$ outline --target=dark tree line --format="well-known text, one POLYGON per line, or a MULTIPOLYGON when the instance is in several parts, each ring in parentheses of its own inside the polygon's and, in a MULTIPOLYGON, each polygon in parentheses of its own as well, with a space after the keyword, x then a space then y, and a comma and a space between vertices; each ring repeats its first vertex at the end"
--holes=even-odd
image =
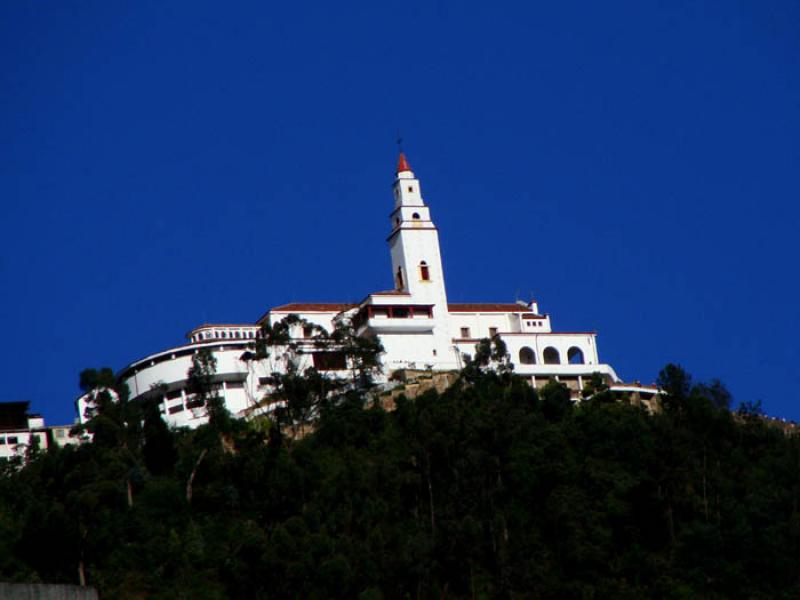
MULTIPOLYGON (((384 412, 368 386, 343 386, 316 404, 314 433, 293 441, 284 428, 234 420, 209 398, 215 418, 195 431, 167 429, 155 405, 100 401, 92 423, 93 443, 36 453, 25 466, 6 464, 0 479, 0 577, 7 580, 79 583, 81 576, 108 598, 676 598, 800 598, 800 440, 770 426, 749 406, 739 414, 729 411, 730 397, 720 383, 693 385, 681 368, 667 366, 659 383, 669 394, 659 415, 614 400, 598 381, 596 394, 575 406, 564 387, 553 382, 538 393, 504 366, 502 349, 484 343, 458 383, 442 394, 431 391, 411 401, 401 397, 394 412, 384 412)), ((302 413, 320 383, 313 373, 294 373, 283 398, 302 413)), ((210 366, 198 364, 192 384, 197 393, 206 393, 210 366)), ((114 382, 93 380, 86 389, 98 389, 114 382)))

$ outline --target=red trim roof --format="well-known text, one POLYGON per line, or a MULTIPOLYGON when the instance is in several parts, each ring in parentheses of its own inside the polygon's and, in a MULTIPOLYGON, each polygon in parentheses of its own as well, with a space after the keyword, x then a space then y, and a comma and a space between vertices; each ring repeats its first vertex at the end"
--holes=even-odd
POLYGON ((398 290, 387 290, 385 291, 374 292, 368 295, 372 296, 399 295, 403 295, 410 296, 411 293, 398 290))
POLYGON ((512 312, 516 313, 530 311, 529 307, 513 303, 448 303, 448 312, 512 312))
POLYGON ((353 308, 358 304, 350 303, 290 303, 284 305, 272 308, 269 312, 339 312, 353 308))

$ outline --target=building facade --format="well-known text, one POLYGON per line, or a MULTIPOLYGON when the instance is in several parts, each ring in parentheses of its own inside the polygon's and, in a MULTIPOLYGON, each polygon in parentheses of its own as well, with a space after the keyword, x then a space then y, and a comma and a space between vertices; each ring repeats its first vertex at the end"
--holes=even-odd
POLYGON ((73 426, 46 426, 42 415, 29 413, 29 402, 25 401, 0 402, 0 460, 18 457, 24 458, 32 445, 43 451, 54 445, 61 446, 81 443, 81 438, 72 434, 71 430, 73 426))
MULTIPOLYGON (((158 395, 165 420, 175 426, 197 426, 207 421, 206 409, 186 391, 187 375, 194 353, 207 347, 217 359, 216 383, 228 409, 236 416, 247 416, 269 390, 267 379, 280 365, 268 359, 255 361, 242 358, 258 337, 263 324, 274 324, 292 314, 331 331, 337 319, 349 319, 358 335, 378 337, 385 350, 382 359, 384 384, 392 373, 399 370, 450 371, 460 369, 480 339, 499 336, 507 345, 515 373, 528 379, 533 386, 540 387, 555 379, 567 385, 577 400, 590 376, 598 372, 613 390, 616 386, 647 402, 657 390, 636 384, 623 386, 612 367, 599 359, 595 332, 554 332, 549 315, 540 313, 537 302, 493 303, 448 303, 438 232, 422 193, 421 184, 401 152, 393 185, 393 209, 390 215, 388 242, 394 288, 370 293, 359 303, 292 303, 272 308, 253 324, 204 324, 187 333, 187 344, 156 352, 132 363, 120 371, 117 377, 129 386, 132 401, 158 395)), ((331 363, 315 350, 309 332, 299 324, 292 333, 303 348, 303 340, 309 340, 298 367, 314 366, 319 370, 337 372, 345 365, 331 363)), ((78 417, 83 421, 90 398, 86 395, 77 400, 78 417)))

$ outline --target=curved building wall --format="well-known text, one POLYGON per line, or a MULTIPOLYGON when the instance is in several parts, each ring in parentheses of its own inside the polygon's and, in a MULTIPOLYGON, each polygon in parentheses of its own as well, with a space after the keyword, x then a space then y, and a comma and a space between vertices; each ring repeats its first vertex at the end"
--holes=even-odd
POLYGON ((122 371, 119 377, 129 388, 131 401, 145 398, 159 392, 154 390, 162 386, 160 407, 163 417, 170 425, 195 427, 207 421, 206 407, 197 406, 192 396, 186 392, 188 372, 192 365, 193 356, 202 348, 210 349, 217 362, 214 379, 218 393, 222 396, 229 411, 235 415, 254 405, 260 396, 259 381, 270 373, 269 365, 262 362, 241 360, 243 355, 248 350, 249 342, 245 340, 213 340, 169 349, 133 363, 122 371))

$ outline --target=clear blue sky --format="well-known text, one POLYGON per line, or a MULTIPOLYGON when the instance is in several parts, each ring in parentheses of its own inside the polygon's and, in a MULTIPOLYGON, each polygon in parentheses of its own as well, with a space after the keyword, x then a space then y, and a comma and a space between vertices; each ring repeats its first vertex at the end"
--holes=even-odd
POLYGON ((182 343, 184 332, 203 322, 252 322, 273 305, 294 301, 348 301, 393 285, 386 238, 398 128, 439 227, 450 301, 509 301, 534 295, 560 330, 597 329, 600 354, 624 379, 651 382, 666 362, 679 362, 700 381, 719 376, 738 401, 762 399, 768 413, 800 420, 800 334, 797 236, 800 225, 800 5, 795 1, 420 3, 117 2, 52 0, 0 4, 0 305, 4 328, 0 350, 0 401, 26 399, 52 423, 71 422, 80 369, 108 365, 116 370, 147 353, 182 343))

